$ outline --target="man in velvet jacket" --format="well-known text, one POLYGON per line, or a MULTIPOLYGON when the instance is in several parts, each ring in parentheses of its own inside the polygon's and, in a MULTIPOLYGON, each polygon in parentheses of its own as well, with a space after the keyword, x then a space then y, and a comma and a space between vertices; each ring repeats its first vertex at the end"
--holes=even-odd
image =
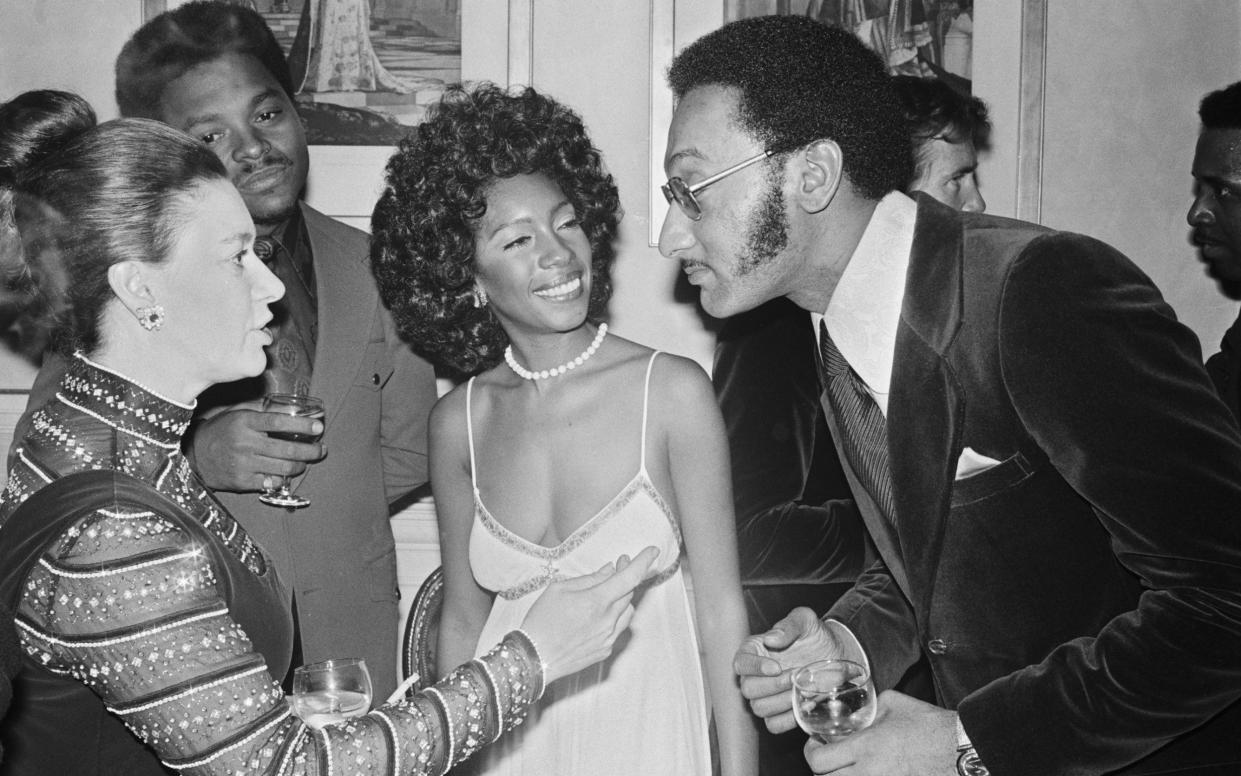
POLYGON ((771 730, 791 729, 789 670, 813 659, 844 655, 870 664, 880 696, 874 725, 834 744, 808 743, 805 756, 815 771, 889 776, 939 774, 1232 773, 1241 768, 1241 521, 1241 434, 1210 386, 1193 333, 1180 324, 1147 277, 1126 258, 1094 239, 978 214, 960 214, 924 196, 913 200, 895 191, 909 178, 907 139, 882 63, 851 35, 796 16, 735 21, 680 52, 668 74, 677 101, 665 159, 670 200, 660 251, 679 261, 709 314, 725 317, 783 295, 815 316, 821 350, 838 350, 859 393, 881 413, 880 467, 857 466, 847 451, 866 439, 825 397, 828 424, 880 559, 821 619, 804 607, 742 645, 735 660, 744 693, 771 730), (888 689, 921 654, 934 674, 936 706, 888 689))
MULTIPOLYGON (((779 298, 726 320, 718 336, 712 379, 727 429, 744 592, 751 628, 765 631, 795 605, 830 604, 872 559, 819 403, 821 387, 816 364, 814 329, 807 314, 787 299, 779 298)), ((960 94, 938 79, 900 76, 893 79, 913 145, 914 170, 906 191, 924 193, 957 210, 982 213, 986 207, 974 177, 978 150, 985 148, 991 127, 986 106, 979 98, 960 94)))
MULTIPOLYGON (((287 292, 274 306, 276 341, 268 347, 269 367, 261 378, 213 388, 201 397, 186 445, 198 475, 266 552, 292 597, 298 632, 292 666, 337 657, 364 657, 378 698, 396 687, 399 622, 395 547, 388 506, 427 482, 426 420, 437 395, 432 367, 399 339, 369 271, 367 234, 327 217, 300 201, 308 169, 308 151, 283 53, 261 16, 241 6, 218 2, 192 2, 152 19, 132 36, 117 59, 117 99, 123 115, 159 119, 198 138, 217 153, 246 202, 258 234, 276 248, 268 260, 287 292), (306 392, 325 401, 324 422, 257 411, 265 391, 306 392), (257 491, 276 476, 292 477, 294 491, 310 500, 311 506, 293 511, 261 504, 257 491), (268 437, 270 431, 316 432, 323 431, 318 443, 287 442, 268 437)), ((64 359, 48 357, 32 391, 24 424, 60 381, 64 359)))
MULTIPOLYGON (((766 631, 795 606, 825 607, 834 602, 875 558, 855 507, 818 399, 821 391, 813 326, 805 311, 783 297, 725 320, 717 341, 711 380, 727 427, 743 589, 751 631, 766 631)), ((893 79, 913 145, 914 171, 906 191, 922 191, 946 205, 969 213, 986 210, 975 176, 978 150, 986 147, 990 126, 986 105, 976 97, 960 94, 939 79, 899 76, 893 79)), ((776 736, 760 731, 760 774, 808 773, 802 757, 802 737, 795 734, 776 736)), ((916 697, 931 697, 926 666, 922 660, 899 686, 916 697)))

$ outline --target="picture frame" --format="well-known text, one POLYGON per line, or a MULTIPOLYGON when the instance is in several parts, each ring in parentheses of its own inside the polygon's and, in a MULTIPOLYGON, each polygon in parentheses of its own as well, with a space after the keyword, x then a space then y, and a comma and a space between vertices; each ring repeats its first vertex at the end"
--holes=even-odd
MULTIPOLYGON (((289 62, 299 108, 311 146, 393 146, 424 118, 428 106, 437 101, 447 84, 461 80, 461 0, 331 0, 331 14, 325 0, 227 0, 260 12, 280 43, 289 62)), ((142 0, 143 22, 181 4, 175 0, 142 0)))

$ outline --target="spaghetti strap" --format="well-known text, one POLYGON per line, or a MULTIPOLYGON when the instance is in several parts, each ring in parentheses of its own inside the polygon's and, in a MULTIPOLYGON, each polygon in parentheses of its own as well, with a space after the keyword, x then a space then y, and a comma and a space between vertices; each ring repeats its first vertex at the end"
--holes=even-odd
POLYGON ((467 381, 466 392, 466 415, 472 487, 477 496, 478 493, 475 452, 473 436, 471 400, 472 396, 472 388, 476 378, 472 377, 467 381))
POLYGON ((646 442, 647 422, 649 399, 649 387, 650 379, 655 358, 659 355, 661 351, 656 351, 651 354, 648 364, 645 377, 643 407, 639 474, 646 475, 646 466, 645 462, 646 442))

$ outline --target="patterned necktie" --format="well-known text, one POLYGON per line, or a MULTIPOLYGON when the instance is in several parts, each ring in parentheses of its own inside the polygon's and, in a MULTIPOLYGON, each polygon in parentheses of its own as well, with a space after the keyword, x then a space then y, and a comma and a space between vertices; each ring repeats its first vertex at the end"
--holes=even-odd
POLYGON ((296 295, 300 287, 292 285, 300 282, 283 246, 277 241, 268 237, 258 237, 254 244, 254 252, 286 286, 286 296, 270 306, 275 317, 270 327, 273 335, 273 343, 267 347, 268 366, 264 376, 268 392, 309 395, 311 371, 311 354, 305 339, 297 324, 297 318, 292 309, 300 300, 296 295))
POLYGON ((860 378, 849 366, 835 345, 824 323, 820 322, 820 343, 827 394, 842 431, 842 446, 849 464, 861 483, 890 522, 895 524, 895 514, 884 416, 860 378))

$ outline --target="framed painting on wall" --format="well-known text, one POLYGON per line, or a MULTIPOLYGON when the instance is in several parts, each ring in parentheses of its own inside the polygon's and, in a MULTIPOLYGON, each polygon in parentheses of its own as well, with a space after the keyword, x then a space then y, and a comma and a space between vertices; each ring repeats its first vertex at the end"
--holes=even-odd
POLYGON ((803 15, 851 31, 884 59, 892 73, 928 77, 934 76, 950 80, 959 88, 968 88, 972 66, 973 0, 724 0, 724 23, 750 17, 768 15, 803 15))
MULTIPOLYGON (((260 13, 279 41, 288 60, 299 107, 311 145, 393 146, 424 117, 427 106, 439 99, 445 85, 461 79, 461 0, 230 0, 260 13)), ((143 0, 144 21, 181 4, 176 0, 143 0)))

